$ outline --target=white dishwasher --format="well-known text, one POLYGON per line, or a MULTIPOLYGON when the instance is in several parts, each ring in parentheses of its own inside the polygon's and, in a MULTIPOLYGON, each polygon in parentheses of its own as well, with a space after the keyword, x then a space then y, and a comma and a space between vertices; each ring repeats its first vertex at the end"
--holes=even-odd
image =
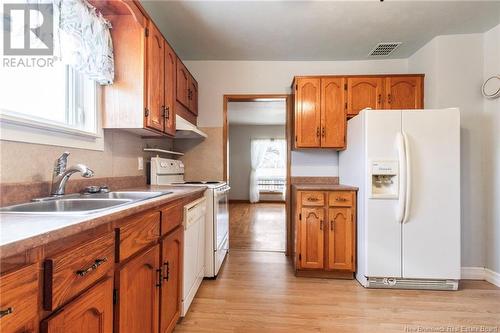
POLYGON ((204 277, 205 265, 205 230, 206 198, 203 197, 184 206, 184 243, 183 266, 183 291, 181 315, 184 318, 198 289, 204 277))

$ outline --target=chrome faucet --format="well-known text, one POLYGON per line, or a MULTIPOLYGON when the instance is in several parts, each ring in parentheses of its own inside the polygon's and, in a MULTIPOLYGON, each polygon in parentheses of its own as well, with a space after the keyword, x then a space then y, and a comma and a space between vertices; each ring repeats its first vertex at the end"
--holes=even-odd
POLYGON ((94 171, 82 164, 77 164, 70 167, 66 170, 69 153, 65 151, 55 162, 53 172, 51 187, 51 196, 59 196, 65 194, 65 188, 67 180, 69 179, 71 175, 79 171, 84 178, 90 178, 94 176, 94 171))

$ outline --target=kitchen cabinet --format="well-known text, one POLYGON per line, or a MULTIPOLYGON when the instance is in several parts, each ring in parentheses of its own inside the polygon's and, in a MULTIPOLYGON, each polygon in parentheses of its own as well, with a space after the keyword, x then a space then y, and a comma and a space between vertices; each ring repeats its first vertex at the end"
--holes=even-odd
POLYGON ((161 298, 160 332, 172 332, 180 316, 181 311, 183 270, 182 266, 183 260, 183 249, 184 243, 183 226, 179 226, 165 237, 161 242, 161 262, 162 271, 161 298))
POLYGON ((1 292, 0 305, 0 331, 4 333, 31 332, 38 332, 38 327, 39 271, 36 265, 32 264, 4 275, 0 277, 0 288, 1 292))
POLYGON ((294 139, 293 149, 310 148, 327 148, 339 150, 345 149, 347 144, 346 139, 347 118, 355 117, 363 108, 382 109, 423 109, 423 80, 424 76, 419 74, 403 75, 391 74, 393 75, 367 75, 323 76, 305 76, 295 77, 291 87, 294 101, 294 139))
POLYGON ((381 109, 383 104, 382 102, 383 92, 383 77, 349 77, 347 80, 347 113, 348 117, 356 116, 363 108, 381 109))
POLYGON ((423 80, 422 76, 399 76, 397 77, 385 77, 385 92, 384 109, 423 109, 423 80))
POLYGON ((103 12, 104 16, 110 21, 112 26, 111 33, 114 51, 115 77, 114 84, 102 86, 103 114, 103 128, 127 129, 143 136, 175 136, 175 121, 177 112, 191 122, 196 123, 198 103, 197 98, 197 83, 151 19, 144 10, 138 1, 113 1, 113 5, 108 5, 108 1, 90 0, 94 5, 103 12), (177 107, 180 102, 182 107, 177 107))
POLYGON ((352 278, 355 271, 355 229, 356 202, 355 191, 350 190, 326 191, 299 190, 294 193, 295 198, 296 224, 296 236, 295 265, 297 275, 328 277, 352 278))
POLYGON ((180 113, 185 112, 189 112, 193 116, 197 116, 198 112, 198 83, 194 78, 189 72, 186 67, 178 57, 177 62, 177 74, 176 96, 178 109, 180 110, 180 113))
POLYGON ((155 245, 122 266, 118 274, 118 308, 116 312, 118 316, 118 333, 135 332, 149 332, 153 333, 158 332, 159 301, 160 297, 161 271, 159 264, 159 245, 155 245))
POLYGON ((41 324, 41 331, 44 333, 88 333, 92 332, 99 333, 113 332, 113 280, 108 278, 94 286, 45 320, 41 324))

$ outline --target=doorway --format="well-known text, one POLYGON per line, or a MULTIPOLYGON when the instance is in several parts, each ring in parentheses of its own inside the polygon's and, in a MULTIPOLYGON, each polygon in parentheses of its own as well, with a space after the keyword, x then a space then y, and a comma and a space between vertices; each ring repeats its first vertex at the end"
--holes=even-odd
POLYGON ((230 248, 257 251, 270 251, 285 252, 288 256, 290 245, 289 201, 290 195, 290 95, 224 95, 223 163, 224 175, 232 189, 229 194, 230 232, 230 248))

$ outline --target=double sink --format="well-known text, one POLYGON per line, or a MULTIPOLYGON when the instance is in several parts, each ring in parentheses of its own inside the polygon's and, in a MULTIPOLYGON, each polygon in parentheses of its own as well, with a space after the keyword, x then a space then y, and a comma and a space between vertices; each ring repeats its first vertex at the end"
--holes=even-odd
POLYGON ((89 194, 73 194, 56 197, 50 197, 41 199, 33 202, 6 207, 0 209, 0 213, 31 214, 69 214, 73 215, 92 214, 121 206, 173 193, 170 191, 111 191, 113 192, 89 194))

